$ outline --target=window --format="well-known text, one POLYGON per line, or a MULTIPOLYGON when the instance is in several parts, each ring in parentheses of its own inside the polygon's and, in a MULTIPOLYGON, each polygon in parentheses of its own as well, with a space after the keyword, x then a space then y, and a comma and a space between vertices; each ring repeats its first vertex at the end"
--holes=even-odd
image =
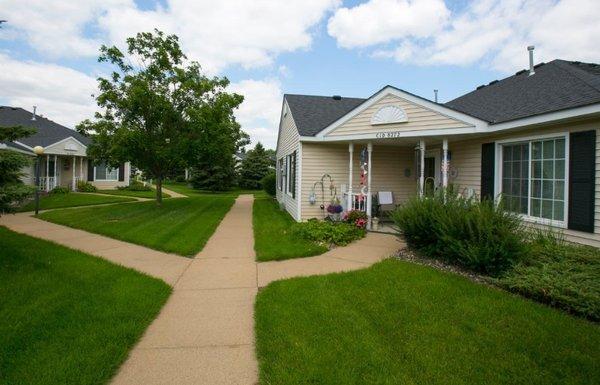
POLYGON ((98 180, 100 181, 104 180, 109 181, 117 181, 118 179, 118 169, 112 168, 105 165, 105 163, 102 163, 96 166, 95 167, 95 176, 94 180, 98 180))
POLYGON ((530 217, 559 222, 564 222, 566 206, 565 202, 566 192, 566 141, 564 136, 559 138, 543 139, 511 144, 502 145, 502 153, 501 191, 507 209, 530 217))
POLYGON ((288 174, 287 183, 287 193, 293 197, 291 198, 295 198, 296 173, 296 152, 294 151, 293 153, 287 156, 287 176, 288 174))
POLYGON ((280 191, 282 191, 284 187, 285 183, 285 165, 284 158, 280 158, 278 161, 278 171, 279 175, 278 182, 278 187, 280 191))

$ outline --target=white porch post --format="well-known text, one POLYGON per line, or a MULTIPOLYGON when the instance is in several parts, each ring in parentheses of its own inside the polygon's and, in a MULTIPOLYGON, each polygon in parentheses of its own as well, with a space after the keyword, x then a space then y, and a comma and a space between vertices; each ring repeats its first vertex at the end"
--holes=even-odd
POLYGON ((80 180, 83 180, 83 157, 80 157, 80 173, 79 171, 80 176, 80 180))
POLYGON ((73 155, 72 168, 72 191, 75 191, 76 189, 76 182, 75 178, 76 174, 75 171, 76 163, 76 159, 75 155, 73 155))
POLYGON ((448 141, 447 139, 443 139, 442 156, 442 185, 444 189, 446 189, 448 185, 448 173, 449 169, 448 156, 448 141))
POLYGON ((350 142, 348 147, 349 153, 349 167, 348 186, 347 195, 348 193, 347 200, 347 210, 349 210, 353 209, 353 198, 352 194, 353 186, 352 188, 353 180, 353 156, 354 146, 352 142, 350 142))
POLYGON ((50 159, 49 155, 47 155, 46 160, 46 181, 45 185, 46 184, 45 188, 47 192, 50 190, 49 183, 49 159, 50 159))
POLYGON ((425 170, 425 142, 424 140, 420 140, 420 145, 419 143, 420 151, 420 167, 419 174, 419 192, 420 198, 424 196, 425 170))
POLYGON ((368 218, 367 225, 367 229, 371 230, 372 210, 372 197, 371 186, 372 178, 371 174, 372 168, 372 152, 373 146, 371 142, 369 142, 367 148, 368 154, 367 177, 368 188, 367 189, 368 193, 367 198, 367 212, 368 218))
POLYGON ((189 180, 189 169, 187 168, 185 168, 185 177, 184 177, 186 181, 189 180))
POLYGON ((57 185, 57 155, 54 155, 54 169, 53 184, 52 188, 55 188, 57 185))

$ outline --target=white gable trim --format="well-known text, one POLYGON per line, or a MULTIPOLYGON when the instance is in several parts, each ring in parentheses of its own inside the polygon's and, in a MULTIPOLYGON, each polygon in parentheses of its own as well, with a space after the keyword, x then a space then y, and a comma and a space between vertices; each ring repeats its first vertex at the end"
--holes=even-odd
POLYGON ((277 156, 279 150, 281 137, 281 132, 283 121, 284 117, 285 119, 284 113, 286 110, 289 115, 290 118, 294 123, 293 125, 296 130, 296 131, 299 135, 299 132, 296 125, 291 110, 287 101, 284 96, 283 100, 280 117, 280 120, 278 129, 278 133, 276 149, 276 154, 277 156))
POLYGON ((73 140, 80 145, 85 149, 87 149, 87 146, 82 143, 78 140, 72 136, 70 136, 68 137, 63 139, 59 141, 46 146, 47 147, 58 145, 69 140, 73 140))
POLYGON ((521 128, 538 125, 557 122, 557 123, 565 120, 595 115, 600 115, 600 103, 593 105, 578 107, 560 111, 551 112, 544 114, 528 117, 518 119, 506 122, 490 125, 487 132, 494 132, 507 130, 517 128, 521 128))
POLYGON ((478 130, 483 130, 488 127, 488 123, 484 121, 471 116, 448 108, 444 106, 416 96, 390 86, 387 86, 372 96, 366 101, 334 122, 318 133, 315 137, 323 138, 340 126, 367 109, 374 104, 388 95, 392 95, 406 100, 412 103, 450 118, 458 120, 463 122, 467 125, 473 126, 478 130))

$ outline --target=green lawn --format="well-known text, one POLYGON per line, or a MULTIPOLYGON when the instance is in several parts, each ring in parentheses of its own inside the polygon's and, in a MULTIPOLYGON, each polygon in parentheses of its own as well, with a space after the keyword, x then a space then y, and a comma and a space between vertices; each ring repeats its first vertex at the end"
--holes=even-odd
POLYGON ((276 200, 265 195, 255 198, 253 209, 253 222, 255 242, 255 249, 258 262, 259 261, 279 260, 317 255, 327 251, 326 247, 304 239, 290 233, 290 229, 295 222, 291 216, 286 212, 280 209, 276 200))
MULTIPOLYGON (((70 192, 66 194, 51 194, 43 196, 40 196, 40 210, 71 207, 94 205, 101 204, 134 201, 130 198, 111 196, 104 196, 92 194, 70 192)), ((22 212, 27 211, 35 211, 35 202, 33 201, 23 206, 18 210, 22 212)))
POLYGON ((228 212, 234 201, 232 197, 222 197, 206 196, 201 198, 171 199, 165 200, 160 207, 153 201, 132 203, 79 209, 75 210, 60 210, 43 213, 39 216, 45 220, 77 228, 145 246, 162 251, 171 252, 186 256, 192 256, 201 250, 224 216, 228 212))
MULTIPOLYGON (((110 195, 129 196, 134 197, 143 198, 156 199, 156 193, 154 190, 148 191, 136 191, 128 190, 113 189, 109 190, 99 190, 98 193, 110 195)), ((171 196, 163 192, 163 198, 168 198, 171 196)))
POLYGON ((186 183, 182 182, 171 182, 163 184, 164 188, 192 197, 197 196, 203 196, 208 195, 221 196, 236 197, 242 194, 252 194, 263 195, 265 191, 261 190, 245 190, 236 188, 228 191, 217 192, 213 192, 205 190, 198 190, 193 188, 186 183))
POLYGON ((0 384, 30 384, 43 385, 66 384, 78 385, 107 383, 125 359, 129 351, 158 313, 171 291, 170 287, 161 281, 110 263, 101 259, 48 242, 15 233, 0 226, 0 384))
POLYGON ((368 269, 342 274, 286 280, 272 283, 258 294, 256 305, 257 350, 261 384, 466 384, 541 384, 600 384, 600 327, 596 324, 566 314, 560 311, 487 286, 475 284, 464 278, 427 267, 395 260, 386 260, 368 269))

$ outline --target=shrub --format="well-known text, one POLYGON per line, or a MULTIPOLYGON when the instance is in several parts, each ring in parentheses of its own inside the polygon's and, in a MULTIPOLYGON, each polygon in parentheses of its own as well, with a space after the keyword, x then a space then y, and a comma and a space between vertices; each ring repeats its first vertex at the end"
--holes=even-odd
POLYGON ((528 258, 516 264, 514 268, 498 280, 498 284, 506 289, 536 300, 588 318, 600 322, 600 250, 591 247, 569 244, 564 241, 561 236, 549 231, 536 231, 532 233, 528 248, 528 258))
POLYGON ((292 232, 301 237, 309 240, 323 244, 341 246, 346 245, 353 241, 361 238, 365 236, 365 230, 350 224, 342 222, 320 221, 316 219, 312 219, 306 222, 294 224, 292 232))
POLYGON ((97 188, 93 185, 88 182, 84 181, 78 181, 77 184, 77 191, 82 192, 96 192, 97 190, 97 188))
POLYGON ((460 265, 472 270, 496 277, 506 271, 517 262, 523 259, 527 251, 526 232, 521 220, 516 215, 502 209, 501 205, 496 205, 491 201, 486 200, 481 202, 456 195, 450 191, 446 194, 442 190, 430 198, 415 198, 400 206, 392 215, 393 220, 404 236, 408 244, 418 249, 431 258, 436 258, 460 265))
POLYGON ((265 191, 271 196, 275 196, 276 194, 276 177, 275 173, 271 172, 270 173, 263 177, 260 182, 263 189, 265 191))
POLYGON ((351 210, 345 215, 344 220, 347 223, 352 224, 358 227, 363 228, 365 227, 368 220, 368 216, 367 216, 366 212, 359 210, 351 210))
POLYGON ((120 190, 137 191, 152 191, 151 187, 139 181, 135 180, 134 180, 127 186, 120 186, 116 188, 120 190))
POLYGON ((50 194, 67 194, 71 191, 68 188, 59 186, 55 186, 50 192, 50 194))

